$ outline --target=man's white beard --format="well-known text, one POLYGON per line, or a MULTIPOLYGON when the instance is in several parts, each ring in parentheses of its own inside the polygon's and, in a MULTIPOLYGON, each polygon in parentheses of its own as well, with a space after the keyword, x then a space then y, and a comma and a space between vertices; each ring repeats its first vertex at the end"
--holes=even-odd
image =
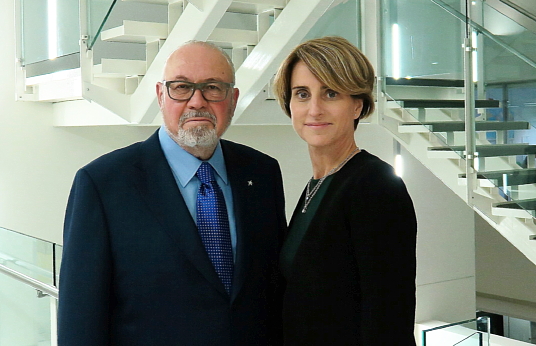
POLYGON ((185 114, 180 118, 178 126, 178 131, 176 135, 172 133, 166 128, 167 132, 174 141, 182 147, 215 148, 219 139, 216 132, 216 117, 207 112, 201 112, 193 111, 185 114), (205 126, 201 126, 185 129, 183 127, 184 122, 189 118, 193 118, 194 117, 203 117, 211 119, 213 122, 213 127, 205 126))
POLYGON ((210 128, 206 126, 197 126, 199 127, 190 128, 186 130, 182 128, 179 128, 176 138, 172 138, 181 146, 194 147, 214 147, 218 144, 218 139, 215 128, 210 128))

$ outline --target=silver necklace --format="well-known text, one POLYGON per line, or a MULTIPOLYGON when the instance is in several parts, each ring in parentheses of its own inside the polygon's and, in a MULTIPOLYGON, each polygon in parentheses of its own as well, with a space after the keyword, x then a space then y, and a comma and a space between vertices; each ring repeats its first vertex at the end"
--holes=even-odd
POLYGON ((308 182, 306 188, 306 193, 305 197, 304 206, 302 210, 302 214, 306 212, 308 206, 315 195, 326 178, 340 170, 352 157, 356 154, 360 147, 356 147, 340 164, 331 170, 324 176, 323 176, 313 188, 312 190, 310 189, 311 181, 313 180, 313 176, 308 182))

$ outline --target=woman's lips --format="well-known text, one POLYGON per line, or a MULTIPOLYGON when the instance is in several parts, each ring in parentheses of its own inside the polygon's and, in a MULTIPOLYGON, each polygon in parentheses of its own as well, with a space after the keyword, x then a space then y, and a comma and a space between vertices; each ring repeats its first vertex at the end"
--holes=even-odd
POLYGON ((329 126, 332 123, 322 122, 317 122, 313 123, 306 123, 305 125, 311 128, 321 128, 329 126))

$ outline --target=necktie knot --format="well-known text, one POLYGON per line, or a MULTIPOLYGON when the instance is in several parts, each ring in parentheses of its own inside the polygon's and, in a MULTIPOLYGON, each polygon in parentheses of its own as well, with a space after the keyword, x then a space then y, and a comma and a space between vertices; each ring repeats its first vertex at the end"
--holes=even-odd
POLYGON ((197 175, 202 184, 208 184, 215 181, 213 170, 212 166, 207 162, 203 162, 200 166, 197 171, 197 175))

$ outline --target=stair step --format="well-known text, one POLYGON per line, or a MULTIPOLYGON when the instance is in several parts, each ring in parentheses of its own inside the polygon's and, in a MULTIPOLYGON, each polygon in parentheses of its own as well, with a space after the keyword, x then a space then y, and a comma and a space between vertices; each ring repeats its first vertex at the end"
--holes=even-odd
POLYGON ((170 1, 168 0, 123 0, 121 1, 132 2, 139 2, 151 4, 168 5, 170 1))
POLYGON ((136 21, 124 20, 122 26, 106 30, 101 33, 101 40, 106 41, 136 43, 144 43, 151 42, 167 38, 168 32, 168 25, 164 23, 146 22, 136 21))
POLYGON ((258 35, 257 31, 251 30, 228 29, 222 28, 215 28, 207 40, 223 48, 237 48, 247 46, 254 46, 258 44, 258 35))
MULTIPOLYGON (((465 122, 461 121, 438 121, 436 122, 405 122, 400 124, 398 129, 400 133, 416 133, 439 132, 448 132, 465 131, 465 122)), ((530 123, 523 121, 513 121, 509 122, 497 121, 475 121, 475 127, 476 131, 490 131, 513 130, 523 130, 530 129, 530 123)))
POLYGON ((143 76, 128 76, 116 77, 115 74, 113 78, 108 75, 104 75, 102 76, 95 76, 93 80, 93 84, 100 86, 104 88, 118 92, 118 93, 130 95, 135 91, 141 80, 143 76))
MULTIPOLYGON (((536 183, 536 168, 529 168, 527 169, 521 169, 507 170, 493 171, 479 172, 477 175, 477 179, 482 180, 488 180, 492 182, 496 186, 503 186, 505 181, 508 186, 523 185, 536 183)), ((459 174, 459 179, 466 179, 466 174, 459 174)))
POLYGON ((464 80, 442 79, 415 78, 400 78, 386 77, 385 80, 387 85, 394 86, 415 86, 438 87, 464 87, 464 80))
MULTIPOLYGON (((465 108, 465 100, 438 100, 416 99, 402 99, 397 101, 405 108, 434 108, 438 109, 455 108, 465 108)), ((496 108, 500 106, 500 102, 497 100, 475 100, 475 108, 496 108)))
POLYGON ((108 77, 111 78, 120 78, 130 76, 141 75, 145 75, 146 71, 146 62, 141 60, 113 59, 101 58, 101 64, 94 66, 94 76, 104 78, 108 77))
POLYGON ((273 8, 282 8, 286 6, 287 0, 234 0, 232 4, 239 3, 248 4, 262 6, 269 6, 273 8))
POLYGON ((234 0, 228 9, 228 12, 234 12, 248 14, 258 14, 268 10, 274 9, 283 9, 286 5, 286 0, 234 0))
POLYGON ((168 5, 170 1, 168 0, 123 0, 121 1, 130 2, 139 2, 151 4, 168 5))
MULTIPOLYGON (((522 155, 532 155, 536 154, 536 145, 524 144, 498 144, 494 145, 477 145, 476 150, 480 158, 487 157, 522 155)), ((465 146, 444 146, 440 147, 428 147, 429 156, 437 158, 459 158, 465 150, 465 146)))
POLYGON ((520 200, 508 202, 504 202, 496 203, 492 205, 492 214, 499 216, 506 216, 522 218, 534 218, 536 215, 536 199, 527 199, 525 200, 520 200))
MULTIPOLYGON (((286 0, 235 0, 229 7, 228 12, 233 12, 249 14, 258 14, 264 11, 276 8, 283 9, 286 5, 286 0)), ((139 2, 151 4, 167 5, 173 0, 123 0, 121 1, 135 2, 139 2)))

